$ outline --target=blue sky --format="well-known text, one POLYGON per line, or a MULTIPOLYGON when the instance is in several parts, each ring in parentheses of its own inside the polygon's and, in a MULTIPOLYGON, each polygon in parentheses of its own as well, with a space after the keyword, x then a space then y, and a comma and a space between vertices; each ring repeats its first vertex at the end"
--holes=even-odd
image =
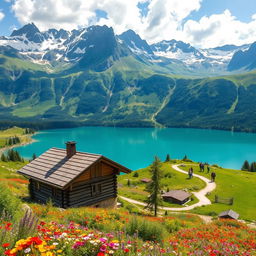
POLYGON ((116 33, 120 33, 128 29, 133 29, 144 38, 151 42, 158 41, 164 39, 179 39, 193 44, 199 46, 211 46, 234 42, 235 44, 247 43, 251 41, 256 41, 256 35, 250 31, 256 30, 256 23, 252 17, 254 15, 256 21, 256 7, 255 0, 131 0, 127 1, 123 0, 71 0, 35 0, 0 0, 0 12, 5 15, 0 22, 0 35, 9 35, 14 28, 19 28, 25 24, 33 21, 41 30, 45 30, 51 27, 70 29, 83 27, 96 24, 113 26, 116 33), (209 42, 212 38, 216 38, 214 42, 209 42), (221 36, 226 31, 229 33, 221 36))

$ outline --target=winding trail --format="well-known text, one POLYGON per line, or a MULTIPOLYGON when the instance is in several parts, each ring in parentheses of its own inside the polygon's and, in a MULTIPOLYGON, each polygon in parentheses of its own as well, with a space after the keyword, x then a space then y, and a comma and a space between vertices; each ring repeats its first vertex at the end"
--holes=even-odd
MULTIPOLYGON (((195 195, 194 196, 198 198, 199 202, 195 204, 189 206, 181 207, 183 208, 164 207, 158 207, 163 210, 178 211, 185 211, 194 209, 196 207, 207 205, 211 204, 211 201, 205 196, 209 193, 213 191, 216 187, 216 183, 214 182, 212 182, 208 179, 200 175, 196 174, 195 174, 192 176, 197 177, 206 183, 206 187, 201 190, 197 192, 191 192, 195 195)), ((147 204, 143 202, 131 199, 126 197, 120 196, 118 196, 122 199, 128 202, 139 205, 144 206, 148 205, 147 204)), ((179 165, 172 165, 172 168, 177 171, 183 173, 187 175, 187 171, 185 171, 179 168, 179 165)))

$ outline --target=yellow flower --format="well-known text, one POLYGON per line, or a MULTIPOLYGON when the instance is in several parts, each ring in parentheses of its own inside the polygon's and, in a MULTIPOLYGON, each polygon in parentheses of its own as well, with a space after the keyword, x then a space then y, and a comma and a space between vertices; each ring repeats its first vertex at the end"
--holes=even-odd
POLYGON ((16 249, 18 248, 15 248, 11 250, 10 253, 12 254, 16 254, 18 250, 16 249))
POLYGON ((57 250, 57 253, 62 253, 62 250, 57 250))
POLYGON ((38 249, 41 253, 46 252, 46 248, 45 250, 44 245, 38 245, 38 249))

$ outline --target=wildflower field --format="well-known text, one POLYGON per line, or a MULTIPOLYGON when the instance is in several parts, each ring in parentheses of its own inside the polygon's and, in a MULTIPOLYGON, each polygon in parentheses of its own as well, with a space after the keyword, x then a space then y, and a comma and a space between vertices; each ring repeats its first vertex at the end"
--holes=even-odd
MULTIPOLYGON (((256 230, 251 229, 246 225, 236 221, 225 220, 225 221, 216 220, 210 224, 205 224, 196 216, 186 214, 182 215, 156 218, 144 216, 132 216, 127 212, 115 210, 109 211, 83 208, 79 211, 74 209, 60 213, 57 209, 55 213, 52 208, 44 222, 40 217, 29 211, 17 222, 11 222, 6 220, 7 216, 3 216, 0 223, 0 245, 1 243, 0 255, 17 256, 21 255, 32 256, 57 256, 72 255, 76 256, 131 255, 139 255, 143 256, 148 255, 156 256, 161 255, 206 255, 215 256, 244 255, 256 255, 256 230)), ((45 209, 37 209, 44 206, 37 207, 33 206, 41 215, 45 209)))
POLYGON ((179 255, 218 256, 241 255, 250 256, 256 255, 256 229, 251 229, 247 225, 237 221, 223 220, 214 220, 208 224, 204 223, 199 216, 187 213, 171 214, 161 217, 154 217, 148 216, 142 210, 133 215, 128 211, 131 206, 116 210, 107 210, 91 208, 81 208, 64 210, 55 207, 50 204, 44 205, 37 204, 26 201, 27 195, 27 187, 26 180, 21 179, 13 170, 8 170, 2 162, 0 169, 1 173, 0 194, 0 255, 19 256, 112 256, 154 256, 179 255))

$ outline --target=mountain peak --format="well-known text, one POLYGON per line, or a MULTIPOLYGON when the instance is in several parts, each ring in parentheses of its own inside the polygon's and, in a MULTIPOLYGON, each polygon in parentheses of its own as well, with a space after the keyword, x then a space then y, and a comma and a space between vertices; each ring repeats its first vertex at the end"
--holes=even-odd
POLYGON ((34 23, 31 23, 24 25, 22 28, 15 30, 12 32, 11 37, 14 36, 21 36, 25 34, 26 36, 29 32, 29 34, 32 33, 40 33, 39 29, 38 29, 34 23))
POLYGON ((153 54, 153 53, 150 47, 146 41, 142 39, 141 38, 136 32, 130 29, 118 36, 121 40, 125 42, 125 44, 134 52, 138 52, 136 53, 140 52, 138 51, 145 52, 148 54, 153 54))
POLYGON ((256 42, 254 42, 249 48, 248 50, 243 50, 245 51, 240 50, 235 53, 230 61, 229 65, 228 66, 228 70, 231 71, 242 69, 245 69, 250 70, 255 69, 256 65, 255 59, 256 57, 256 42))
POLYGON ((43 41, 43 37, 40 32, 39 30, 34 23, 30 23, 26 25, 25 25, 21 28, 12 32, 11 37, 18 36, 26 36, 26 38, 30 41, 32 41, 36 43, 41 43, 43 41))

